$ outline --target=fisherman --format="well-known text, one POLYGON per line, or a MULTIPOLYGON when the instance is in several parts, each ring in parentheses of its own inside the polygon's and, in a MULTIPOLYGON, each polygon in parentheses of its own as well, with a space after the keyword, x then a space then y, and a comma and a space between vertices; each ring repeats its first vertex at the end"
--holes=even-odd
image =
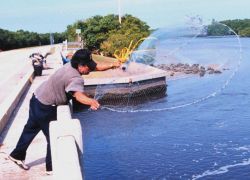
POLYGON ((67 53, 67 54, 65 58, 63 55, 61 51, 60 54, 62 59, 63 65, 69 62, 70 62, 70 61, 72 58, 74 53, 72 52, 67 53))
POLYGON ((44 57, 39 51, 38 53, 34 53, 29 56, 32 61, 32 64, 34 68, 34 75, 37 76, 41 76, 42 74, 42 70, 45 69, 49 69, 48 65, 47 67, 47 62, 46 60, 47 56, 51 55, 52 53, 50 52, 46 53, 44 57))
POLYGON ((81 75, 87 74, 91 71, 102 71, 110 69, 119 67, 120 65, 119 61, 115 61, 114 63, 107 65, 102 64, 98 64, 92 60, 91 52, 86 49, 79 49, 73 56, 70 62, 65 65, 54 73, 49 79, 41 84, 35 91, 30 101, 29 117, 17 144, 14 150, 9 154, 9 159, 14 162, 20 167, 25 170, 27 170, 30 168, 24 162, 26 156, 26 152, 30 144, 35 137, 39 132, 41 130, 45 136, 47 141, 46 168, 46 174, 52 174, 52 170, 51 151, 50 147, 49 124, 51 120, 56 120, 57 116, 57 106, 67 104, 69 100, 74 97, 77 101, 85 105, 89 105, 92 110, 97 110, 100 106, 97 100, 91 98, 87 96, 84 92, 84 81, 81 75))

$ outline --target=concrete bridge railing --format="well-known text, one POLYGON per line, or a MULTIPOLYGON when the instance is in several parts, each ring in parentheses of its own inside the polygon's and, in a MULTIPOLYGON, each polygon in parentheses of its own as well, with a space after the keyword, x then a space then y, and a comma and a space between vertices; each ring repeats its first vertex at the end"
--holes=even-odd
POLYGON ((32 67, 31 66, 28 70, 27 68, 27 72, 25 75, 18 84, 11 92, 1 104, 0 107, 0 135, 8 122, 10 118, 22 96, 27 89, 29 87, 34 76, 34 71, 32 67))
POLYGON ((52 158, 53 170, 53 178, 57 180, 58 179, 63 179, 61 180, 67 179, 78 180, 82 180, 83 178, 80 162, 83 153, 82 132, 80 122, 78 119, 72 119, 70 107, 67 105, 63 106, 58 106, 57 111, 57 121, 52 121, 50 124, 50 138, 52 158))

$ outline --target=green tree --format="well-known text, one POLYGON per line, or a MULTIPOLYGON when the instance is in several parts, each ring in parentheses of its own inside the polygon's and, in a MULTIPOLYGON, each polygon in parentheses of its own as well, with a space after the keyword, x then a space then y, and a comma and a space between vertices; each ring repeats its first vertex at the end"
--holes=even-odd
POLYGON ((101 50, 105 52, 107 54, 112 56, 114 54, 115 50, 120 50, 125 47, 129 46, 131 41, 133 41, 133 45, 134 44, 142 38, 149 36, 150 32, 149 27, 146 23, 137 18, 130 15, 126 15, 122 17, 122 23, 120 27, 120 28, 113 30, 109 32, 109 38, 101 44, 101 50))
POLYGON ((116 15, 109 15, 105 16, 95 16, 79 23, 78 27, 81 29, 82 29, 82 36, 88 48, 95 48, 99 49, 102 42, 106 40, 109 36, 109 32, 116 29, 120 28, 120 25, 118 21, 118 16, 116 15))
POLYGON ((244 29, 239 31, 239 35, 245 37, 250 37, 250 27, 248 27, 244 29))
POLYGON ((66 33, 64 32, 60 33, 53 33, 54 37, 54 43, 59 43, 63 42, 66 38, 66 33))
POLYGON ((232 28, 238 35, 240 31, 248 27, 250 27, 250 19, 246 19, 240 20, 241 19, 236 19, 234 20, 229 20, 221 21, 221 23, 225 24, 231 28, 232 28))
POLYGON ((229 28, 220 23, 217 23, 213 18, 211 25, 208 25, 207 30, 207 35, 212 36, 219 36, 226 35, 230 35, 232 32, 229 31, 229 28))
POLYGON ((80 28, 78 26, 78 24, 81 22, 79 21, 77 22, 72 25, 68 25, 67 28, 66 32, 65 33, 68 40, 69 41, 76 41, 76 37, 77 33, 76 35, 76 29, 80 28))
POLYGON ((215 23, 215 22, 213 19, 211 26, 210 24, 207 28, 208 35, 220 35, 218 36, 225 35, 232 35, 233 33, 229 31, 229 27, 238 34, 238 35, 243 36, 248 36, 249 38, 249 33, 248 33, 250 25, 250 19, 246 19, 240 20, 241 19, 237 19, 233 20, 229 20, 221 21, 219 23, 215 23), (229 26, 227 27, 219 24, 226 24, 224 25, 229 26))
POLYGON ((115 50, 121 48, 128 46, 131 40, 138 41, 140 38, 149 36, 149 26, 144 22, 137 18, 130 15, 126 15, 122 17, 122 24, 119 23, 118 19, 118 15, 111 14, 106 16, 100 16, 98 15, 87 19, 82 21, 78 21, 72 25, 67 26, 66 34, 69 41, 73 40, 76 36, 75 31, 77 29, 81 29, 81 35, 87 47, 91 49, 93 48, 100 49, 106 54, 112 56, 115 50))

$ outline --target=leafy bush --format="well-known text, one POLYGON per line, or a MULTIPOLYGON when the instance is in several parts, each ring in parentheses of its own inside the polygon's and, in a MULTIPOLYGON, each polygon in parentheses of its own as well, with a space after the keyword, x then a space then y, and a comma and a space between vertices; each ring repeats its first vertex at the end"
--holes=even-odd
POLYGON ((130 15, 126 15, 122 17, 122 24, 120 24, 118 20, 118 16, 113 14, 105 16, 95 16, 91 18, 87 19, 83 21, 78 21, 72 25, 69 25, 66 32, 67 36, 70 41, 75 40, 76 35, 75 30, 77 29, 81 29, 81 35, 87 48, 93 49, 99 49, 106 55, 112 56, 116 49, 120 49, 128 46, 132 39, 135 42, 144 37, 148 36, 150 32, 149 27, 146 23, 137 18, 130 15))

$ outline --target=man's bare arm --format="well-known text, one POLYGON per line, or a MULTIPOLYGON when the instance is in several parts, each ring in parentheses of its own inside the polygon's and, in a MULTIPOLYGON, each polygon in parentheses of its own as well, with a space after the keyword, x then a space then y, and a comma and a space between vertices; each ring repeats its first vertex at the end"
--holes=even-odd
POLYGON ((76 92, 72 95, 76 98, 77 101, 83 104, 88 105, 89 105, 92 110, 97 110, 100 106, 100 105, 97 100, 93 99, 94 98, 89 98, 88 96, 81 92, 76 92))
POLYGON ((120 61, 114 61, 114 62, 107 64, 97 64, 96 69, 94 70, 99 71, 104 71, 110 69, 116 68, 120 67, 121 64, 120 61))

